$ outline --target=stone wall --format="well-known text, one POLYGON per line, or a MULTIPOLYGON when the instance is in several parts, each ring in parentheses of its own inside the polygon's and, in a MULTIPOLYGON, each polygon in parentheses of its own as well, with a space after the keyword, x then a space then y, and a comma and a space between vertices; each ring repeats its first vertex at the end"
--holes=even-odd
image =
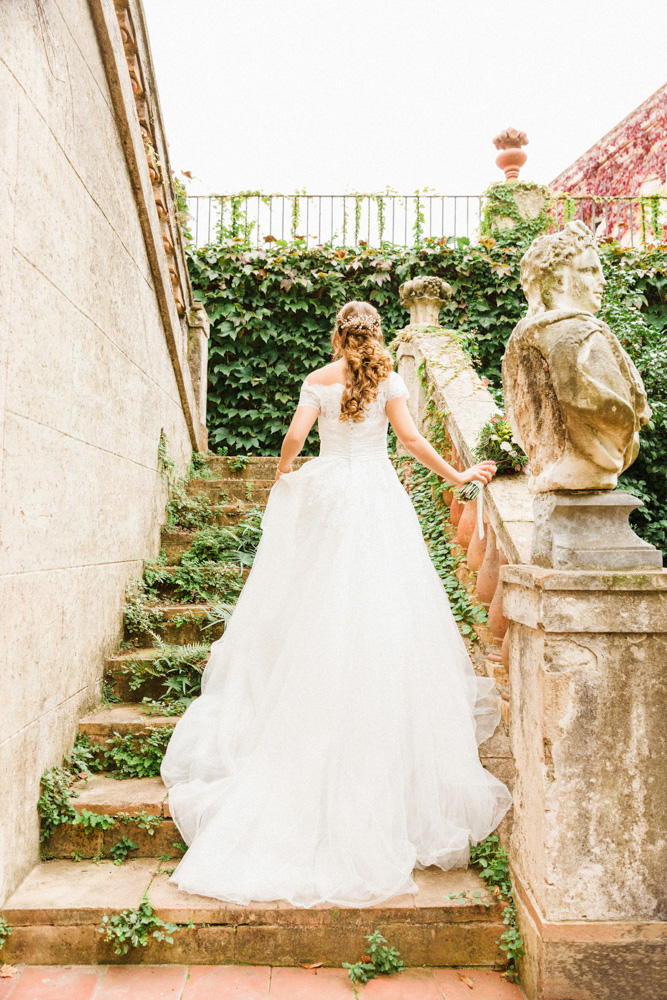
MULTIPOLYGON (((0 7, 0 396, 0 602, 3 609, 1 681, 3 716, 0 732, 0 903, 38 860, 37 802, 41 771, 59 761, 74 739, 76 719, 98 699, 104 659, 119 642, 125 583, 158 548, 166 489, 157 472, 157 447, 163 429, 180 469, 202 437, 201 408, 186 361, 193 348, 188 322, 188 288, 180 310, 163 244, 147 163, 130 155, 144 146, 121 35, 112 0, 5 0, 0 7)), ((194 351, 201 376, 201 352, 194 351)))

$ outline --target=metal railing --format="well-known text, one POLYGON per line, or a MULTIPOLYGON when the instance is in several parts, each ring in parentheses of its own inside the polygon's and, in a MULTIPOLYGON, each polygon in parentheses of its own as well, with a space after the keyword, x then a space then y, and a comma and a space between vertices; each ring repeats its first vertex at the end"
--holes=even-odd
MULTIPOLYGON (((378 247, 385 243, 408 247, 427 238, 442 239, 465 237, 473 242, 479 240, 485 206, 484 195, 392 194, 309 195, 304 193, 289 195, 246 192, 241 194, 189 196, 188 203, 193 241, 199 246, 214 242, 227 242, 240 238, 258 247, 274 241, 301 239, 306 246, 330 244, 339 247, 369 246, 378 247)), ((580 219, 590 227, 598 239, 609 237, 629 246, 663 242, 667 237, 667 196, 572 197, 559 195, 549 199, 548 209, 553 229, 559 229, 568 221, 580 219)))

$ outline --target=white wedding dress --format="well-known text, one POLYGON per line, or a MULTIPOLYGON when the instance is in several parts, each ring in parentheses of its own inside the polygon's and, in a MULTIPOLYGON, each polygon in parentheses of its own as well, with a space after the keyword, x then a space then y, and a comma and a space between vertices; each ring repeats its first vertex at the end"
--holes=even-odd
POLYGON ((320 456, 280 478, 271 490, 254 565, 225 634, 213 644, 199 696, 177 723, 161 768, 174 821, 189 847, 169 880, 185 891, 241 903, 283 899, 296 906, 333 905, 368 906, 417 889, 411 872, 423 866, 461 867, 469 863, 469 844, 481 841, 498 825, 511 804, 510 792, 479 761, 478 744, 492 734, 500 720, 499 698, 492 679, 476 677, 440 580, 430 560, 415 511, 387 455, 386 400, 408 392, 398 373, 384 381, 363 422, 339 421, 342 384, 302 386, 300 404, 319 408, 320 456))

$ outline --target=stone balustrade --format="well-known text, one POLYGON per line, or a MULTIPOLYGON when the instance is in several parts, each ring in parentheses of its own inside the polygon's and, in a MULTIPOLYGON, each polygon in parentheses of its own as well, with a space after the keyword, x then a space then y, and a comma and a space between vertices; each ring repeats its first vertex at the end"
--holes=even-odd
MULTIPOLYGON (((456 529, 455 542, 465 559, 458 569, 459 579, 488 610, 489 630, 479 630, 483 645, 490 650, 486 658, 486 670, 496 679, 505 701, 505 718, 507 714, 509 674, 508 623, 502 612, 501 565, 529 563, 533 522, 532 497, 528 490, 528 477, 524 475, 503 475, 495 478, 475 500, 461 503, 450 490, 443 488, 443 497, 450 509, 450 522, 456 529), (484 537, 479 535, 477 503, 483 502, 484 537)), ((454 332, 437 327, 437 310, 442 300, 434 299, 435 315, 427 316, 431 323, 411 323, 398 336, 398 368, 410 391, 409 407, 417 425, 422 428, 426 419, 427 391, 439 413, 444 416, 451 451, 443 457, 460 470, 474 464, 473 450, 482 427, 499 409, 484 382, 473 369, 454 332), (424 371, 428 390, 422 384, 420 369, 424 371)))

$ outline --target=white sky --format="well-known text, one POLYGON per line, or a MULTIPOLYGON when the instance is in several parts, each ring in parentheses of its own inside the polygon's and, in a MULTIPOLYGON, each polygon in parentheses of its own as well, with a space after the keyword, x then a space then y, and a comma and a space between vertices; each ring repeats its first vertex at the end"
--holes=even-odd
POLYGON ((548 182, 667 79, 667 0, 431 0, 144 0, 172 167, 192 171, 198 181, 189 187, 192 194, 258 189, 291 194, 299 187, 317 194, 378 191, 390 186, 405 194, 426 186, 445 194, 477 194, 503 175, 494 164, 493 136, 510 125, 526 131, 530 141, 522 179, 548 182))

